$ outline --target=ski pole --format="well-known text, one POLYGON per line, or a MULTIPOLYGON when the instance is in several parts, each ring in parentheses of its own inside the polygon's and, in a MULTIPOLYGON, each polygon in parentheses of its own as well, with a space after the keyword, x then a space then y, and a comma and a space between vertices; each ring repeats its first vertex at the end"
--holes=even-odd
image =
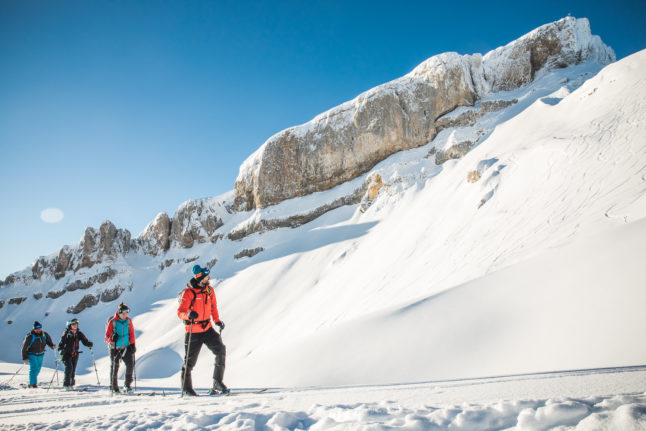
POLYGON ((11 376, 9 380, 4 383, 3 382, 3 386, 7 386, 20 371, 24 368, 25 364, 23 363, 17 371, 11 376))
POLYGON ((189 352, 192 334, 193 319, 192 321, 191 319, 188 342, 186 345, 185 358, 184 368, 184 372, 182 384, 182 392, 181 397, 183 398, 185 391, 185 384, 187 372, 187 367, 189 352))
POLYGON ((89 348, 91 352, 93 363, 97 379, 97 385, 101 386, 100 385, 98 371, 97 369, 95 360, 92 347, 89 347, 89 348))
POLYGON ((137 384, 136 367, 136 356, 134 352, 133 353, 133 368, 135 387, 135 393, 137 390, 137 384))
POLYGON ((59 385, 58 378, 58 361, 55 357, 55 361, 56 367, 55 365, 55 370, 50 381, 47 391, 48 392, 51 387, 52 384, 55 376, 57 377, 57 385, 59 385))

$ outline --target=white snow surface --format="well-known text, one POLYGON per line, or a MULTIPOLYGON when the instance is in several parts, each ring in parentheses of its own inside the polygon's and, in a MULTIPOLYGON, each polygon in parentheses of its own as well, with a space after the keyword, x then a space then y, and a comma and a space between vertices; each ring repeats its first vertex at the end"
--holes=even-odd
MULTIPOLYGON (((519 100, 509 108, 485 115, 473 126, 443 131, 429 145, 392 156, 355 182, 359 184, 372 174, 382 175, 385 186, 364 213, 357 205, 341 207, 297 228, 276 229, 235 241, 199 244, 188 250, 174 248, 159 258, 132 253, 123 259, 81 270, 89 276, 110 266, 120 274, 105 284, 131 286, 120 299, 129 303, 137 332, 137 373, 140 390, 164 391, 169 396, 110 398, 105 387, 110 363, 101 345, 106 319, 113 313, 117 303, 101 303, 78 314, 81 328, 97 345, 93 352, 103 388, 98 390, 90 351, 81 354, 78 384, 94 388, 89 393, 64 393, 56 383, 51 391, 21 389, 17 384, 26 381, 25 368, 7 384, 18 367, 20 342, 37 319, 56 341, 67 318, 66 306, 77 303, 88 291, 68 292, 57 300, 33 298, 31 294, 63 289, 67 278, 0 288, 3 348, 0 367, 0 426, 4 429, 399 429, 646 430, 646 287, 646 75, 646 50, 601 69, 593 63, 550 72, 523 90, 489 95, 490 100, 519 100), (222 335, 228 351, 225 381, 233 389, 270 387, 266 394, 241 394, 228 398, 178 399, 179 372, 183 357, 183 327, 176 316, 177 294, 189 279, 192 265, 214 260, 214 284, 221 316, 227 325, 222 335), (437 166, 429 150, 478 135, 478 145, 463 157, 437 166), (234 259, 235 252, 260 247, 265 250, 250 258, 234 259), (476 183, 467 183, 467 174, 477 169, 482 177, 476 183), (8 304, 8 298, 27 296, 24 304, 8 304), (160 270, 160 263, 172 259, 176 262, 160 270)), ((254 213, 223 214, 225 230, 259 218, 283 218, 302 212, 296 199, 254 213)), ((211 384, 213 356, 204 348, 194 372, 194 385, 204 392, 211 384)), ((354 183, 300 200, 304 207, 317 207, 354 188, 354 183)), ((40 385, 49 383, 54 362, 48 351, 40 385)), ((230 195, 211 199, 221 208, 230 195)))
MULTIPOLYGON (((0 391, 0 428, 4 430, 38 429, 129 430, 275 430, 547 430, 551 429, 587 431, 600 430, 634 431, 646 429, 646 367, 638 367, 485 378, 469 380, 437 381, 412 384, 371 386, 317 387, 294 389, 270 388, 263 394, 250 393, 259 388, 234 389, 235 396, 182 398, 176 389, 164 388, 149 380, 138 388, 139 396, 112 396, 89 385, 79 385, 80 388, 90 388, 88 392, 65 392, 58 389, 47 389, 48 381, 39 389, 26 389, 11 385, 0 391)), ((0 364, 4 379, 16 371, 8 364, 0 364)), ((42 373, 49 379, 55 376, 54 370, 46 369, 42 373)))

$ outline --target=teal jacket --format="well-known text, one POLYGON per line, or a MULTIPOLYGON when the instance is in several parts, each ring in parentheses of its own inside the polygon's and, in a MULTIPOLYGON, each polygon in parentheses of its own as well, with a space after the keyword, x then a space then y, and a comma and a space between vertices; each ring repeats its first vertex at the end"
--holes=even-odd
POLYGON ((135 344, 135 333, 132 321, 128 316, 126 319, 120 319, 118 313, 115 313, 115 315, 109 319, 106 329, 105 340, 109 343, 111 348, 126 348, 131 344, 135 344), (113 339, 113 334, 117 334, 116 340, 113 339))

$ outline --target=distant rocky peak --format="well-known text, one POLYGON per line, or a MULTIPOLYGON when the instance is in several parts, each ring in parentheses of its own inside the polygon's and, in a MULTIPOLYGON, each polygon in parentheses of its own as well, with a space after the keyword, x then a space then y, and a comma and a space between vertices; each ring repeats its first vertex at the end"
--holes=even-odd
POLYGON ((129 253, 131 246, 131 233, 125 229, 118 229, 111 221, 104 221, 98 229, 87 227, 78 244, 74 246, 65 245, 57 253, 44 257, 39 257, 28 270, 22 271, 12 274, 5 280, 5 284, 12 284, 18 282, 29 285, 32 280, 38 280, 44 277, 50 277, 57 280, 63 278, 69 270, 75 272, 82 268, 90 268, 96 264, 108 261, 113 261, 129 253))
POLYGON ((133 240, 133 248, 136 252, 140 250, 145 254, 156 256, 168 250, 170 247, 171 220, 167 213, 161 211, 155 218, 142 232, 138 237, 133 240))

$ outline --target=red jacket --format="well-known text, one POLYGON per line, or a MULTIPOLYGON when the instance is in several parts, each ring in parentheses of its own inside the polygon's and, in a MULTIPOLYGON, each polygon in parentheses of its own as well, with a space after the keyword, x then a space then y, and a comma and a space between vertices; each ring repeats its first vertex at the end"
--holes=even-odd
MULTIPOLYGON (((111 344, 115 344, 112 340, 112 336, 115 331, 115 322, 121 320, 117 311, 114 316, 110 318, 106 327, 105 337, 105 341, 111 344)), ((135 335, 134 326, 132 321, 129 317, 125 317, 128 322, 128 338, 129 344, 135 344, 135 335)), ((117 344, 124 344, 122 340, 121 343, 118 342, 117 344)))
POLYGON ((205 332, 210 328, 212 324, 211 320, 216 323, 220 321, 219 314, 217 308, 217 303, 215 295, 211 286, 208 286, 204 289, 197 289, 192 287, 190 282, 182 294, 181 300, 177 312, 178 317, 186 322, 190 322, 188 316, 191 311, 196 311, 199 315, 194 321, 193 326, 189 323, 185 325, 186 332, 190 332, 192 327, 192 332, 197 333, 205 332))

